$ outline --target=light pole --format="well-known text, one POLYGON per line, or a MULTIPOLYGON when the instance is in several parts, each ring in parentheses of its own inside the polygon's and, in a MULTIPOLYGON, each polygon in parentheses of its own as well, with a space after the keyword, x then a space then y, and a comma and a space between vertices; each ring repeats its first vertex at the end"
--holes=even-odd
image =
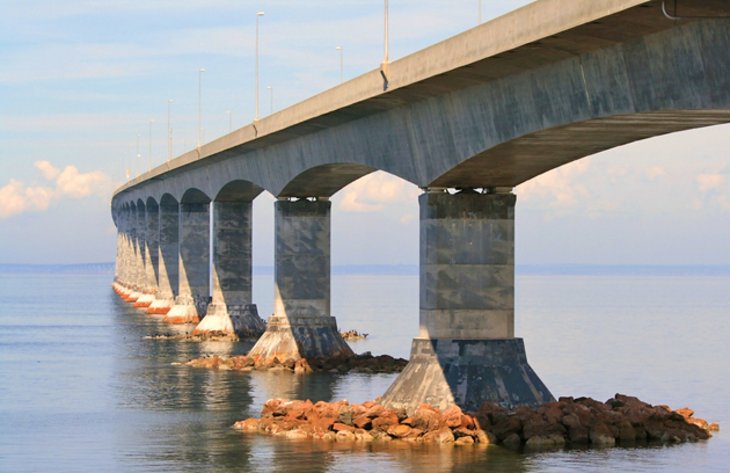
POLYGON ((173 99, 168 99, 167 104, 167 157, 168 163, 172 158, 172 138, 171 117, 171 104, 173 103, 173 99))
POLYGON ((206 71, 205 68, 199 68, 198 73, 198 121, 197 146, 198 150, 201 147, 203 139, 202 136, 202 74, 206 71))
POLYGON ((384 0, 384 53, 383 68, 386 69, 389 62, 389 53, 388 49, 389 45, 389 25, 388 10, 389 12, 388 4, 388 0, 384 0))
POLYGON ((255 116, 254 121, 259 121, 259 18, 264 15, 264 11, 260 11, 256 13, 256 48, 255 55, 256 67, 255 65, 256 73, 256 86, 255 109, 255 116))
POLYGON ((269 92, 269 106, 270 104, 269 114, 272 114, 273 112, 273 88, 271 85, 267 85, 267 88, 269 92))
POLYGON ((231 110, 227 110, 226 112, 228 117, 229 130, 229 134, 232 130, 232 112, 231 110))
POLYGON ((339 51, 340 73, 340 83, 344 82, 343 81, 343 50, 342 46, 337 45, 339 46, 336 46, 336 50, 339 51))
POLYGON ((141 166, 141 162, 140 143, 140 135, 141 134, 137 133, 136 140, 136 156, 135 163, 133 166, 133 174, 136 179, 137 176, 138 166, 142 167, 141 166))
POLYGON ((481 24, 482 22, 482 0, 479 0, 478 3, 478 24, 481 24))
POLYGON ((149 125, 148 146, 148 154, 149 168, 151 171, 152 167, 152 125, 154 121, 154 119, 150 119, 149 121, 149 125))

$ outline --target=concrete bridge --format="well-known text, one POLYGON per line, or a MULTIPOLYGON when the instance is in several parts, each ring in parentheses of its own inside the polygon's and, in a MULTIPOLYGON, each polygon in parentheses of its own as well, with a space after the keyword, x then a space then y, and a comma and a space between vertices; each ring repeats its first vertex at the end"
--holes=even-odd
POLYGON ((137 305, 165 315, 168 321, 198 323, 197 331, 222 330, 260 338, 249 354, 264 357, 335 357, 352 355, 330 313, 330 197, 353 181, 376 170, 387 171, 424 189, 420 197, 420 322, 409 365, 385 394, 387 404, 410 407, 426 402, 443 407, 455 403, 473 409, 486 399, 510 405, 543 403, 553 397, 528 364, 522 340, 514 337, 514 186, 573 160, 636 140, 687 129, 730 122, 730 5, 722 0, 598 0, 541 0, 373 71, 206 144, 125 184, 113 196, 112 212, 118 231, 115 289, 137 305), (275 309, 265 328, 251 299, 251 202, 265 190, 275 195, 275 309))

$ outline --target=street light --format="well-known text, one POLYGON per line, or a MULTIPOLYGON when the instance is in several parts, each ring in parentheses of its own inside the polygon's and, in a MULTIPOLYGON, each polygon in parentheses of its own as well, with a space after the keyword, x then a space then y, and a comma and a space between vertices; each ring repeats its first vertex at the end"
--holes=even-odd
POLYGON ((167 104, 167 157, 168 163, 172 158, 172 138, 171 117, 171 104, 173 103, 173 99, 168 99, 167 104))
POLYGON ((150 119, 149 121, 149 125, 148 146, 148 152, 149 168, 151 171, 152 167, 152 125, 154 121, 154 119, 150 119))
POLYGON ((336 46, 336 50, 339 51, 340 72, 340 83, 344 82, 343 81, 343 50, 342 46, 337 45, 339 46, 336 46))
POLYGON ((255 54, 256 68, 256 86, 255 109, 255 116, 254 121, 259 121, 259 18, 264 15, 264 11, 260 11, 256 13, 256 50, 255 54))
POLYGON ((203 68, 199 68, 198 73, 198 124, 197 145, 198 149, 201 147, 203 139, 202 136, 202 75, 206 70, 203 68))
POLYGON ((232 114, 231 110, 227 110, 226 112, 228 116, 229 130, 229 134, 232 130, 232 114))
POLYGON ((269 97, 270 107, 269 114, 272 114, 273 112, 273 88, 271 85, 267 85, 267 89, 269 90, 269 97))
POLYGON ((388 50, 389 44, 389 25, 388 10, 389 12, 388 4, 388 0, 384 0, 384 53, 383 68, 387 70, 387 65, 389 62, 389 54, 388 50))
POLYGON ((478 3, 478 24, 481 24, 482 22, 482 0, 479 0, 478 3))

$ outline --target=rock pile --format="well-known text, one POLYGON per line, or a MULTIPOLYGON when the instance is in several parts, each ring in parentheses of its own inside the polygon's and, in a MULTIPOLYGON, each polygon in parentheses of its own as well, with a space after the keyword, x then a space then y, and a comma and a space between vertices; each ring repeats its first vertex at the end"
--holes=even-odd
POLYGON ((252 418, 237 422, 232 427, 245 432, 259 432, 294 439, 305 439, 310 438, 332 441, 384 442, 396 440, 415 443, 452 443, 456 445, 489 445, 489 440, 485 432, 480 429, 474 417, 464 413, 456 406, 442 412, 428 405, 422 405, 409 417, 405 412, 387 408, 373 401, 352 405, 345 401, 333 402, 289 401, 274 399, 266 402, 260 419, 252 418))
POLYGON ((143 337, 143 339, 150 340, 163 340, 186 341, 196 342, 213 341, 239 341, 239 337, 237 335, 219 331, 210 331, 212 332, 198 333, 166 334, 157 334, 143 337))
POLYGON ((350 357, 340 358, 287 359, 281 360, 276 357, 268 358, 243 356, 223 357, 217 355, 190 360, 183 365, 199 368, 226 370, 232 370, 248 372, 255 370, 290 371, 299 374, 308 374, 315 371, 324 372, 342 372, 387 373, 399 372, 407 365, 407 360, 386 355, 374 356, 369 352, 350 357))
POLYGON ((368 337, 369 333, 361 333, 354 329, 349 331, 340 332, 340 334, 345 341, 353 341, 362 340, 368 337))
POLYGON ((523 407, 510 411, 493 404, 484 404, 476 415, 482 428, 489 432, 496 442, 511 448, 525 447, 542 449, 556 447, 590 445, 596 447, 607 447, 619 444, 652 443, 677 443, 706 439, 711 436, 710 431, 718 430, 719 426, 694 417, 691 409, 685 408, 674 411, 667 406, 653 406, 630 396, 618 394, 604 403, 588 398, 565 397, 556 402, 547 403, 537 408, 523 407))
POLYGON ((588 398, 565 398, 535 408, 523 407, 511 411, 492 404, 486 404, 474 415, 462 412, 457 406, 441 411, 424 403, 409 415, 405 411, 387 408, 374 401, 351 405, 347 401, 325 402, 270 400, 265 403, 260 419, 251 418, 234 423, 234 428, 246 432, 257 432, 294 439, 310 438, 331 441, 402 441, 414 443, 452 443, 456 445, 477 445, 500 444, 513 449, 547 449, 573 446, 611 447, 617 445, 634 445, 638 443, 676 443, 708 439, 719 426, 694 417, 692 409, 684 408, 673 412, 668 406, 652 406, 633 397, 618 394, 604 403, 588 398))

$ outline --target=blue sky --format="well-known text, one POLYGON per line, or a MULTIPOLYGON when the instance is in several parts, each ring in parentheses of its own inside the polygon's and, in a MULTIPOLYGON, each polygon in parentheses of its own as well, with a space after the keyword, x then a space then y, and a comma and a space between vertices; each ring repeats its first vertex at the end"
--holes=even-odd
MULTIPOLYGON (((164 161, 166 155, 167 101, 171 98, 174 155, 193 148, 196 137, 198 69, 203 66, 203 116, 206 141, 229 131, 229 115, 235 128, 250 123, 254 116, 255 12, 266 11, 261 20, 261 114, 279 110, 335 85, 339 79, 339 44, 343 47, 345 80, 377 67, 382 58, 382 1, 373 0, 308 1, 160 0, 3 0, 0 18, 0 172, 0 263, 60 263, 108 261, 114 258, 115 230, 108 211, 111 191, 131 175, 164 161)), ((730 264, 730 127, 720 126, 639 142, 589 157, 544 175, 517 188, 517 258, 519 263, 679 264, 730 264)), ((417 188, 390 176, 377 173, 347 187, 335 196, 333 207, 333 264, 416 263, 418 253, 417 188)), ((477 25, 478 0, 390 0, 392 60, 477 25)), ((254 251, 256 264, 272 264, 273 198, 265 194, 255 201, 254 251)), ((529 3, 524 0, 484 0, 483 20, 529 3)))

